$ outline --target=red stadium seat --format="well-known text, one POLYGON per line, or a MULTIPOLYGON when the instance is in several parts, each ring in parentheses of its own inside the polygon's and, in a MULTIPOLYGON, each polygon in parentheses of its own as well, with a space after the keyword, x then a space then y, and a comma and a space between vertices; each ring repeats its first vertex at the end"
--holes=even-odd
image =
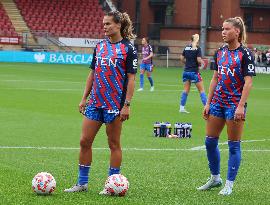
POLYGON ((15 29, 6 12, 1 3, 0 1, 0 24, 1 30, 0 28, 1 34, 1 35, 10 36, 18 36, 18 35, 15 30, 15 29))
POLYGON ((89 37, 92 32, 100 33, 101 31, 103 35, 102 22, 104 12, 99 4, 99 0, 59 0, 55 1, 41 0, 37 1, 27 0, 14 0, 23 17, 30 29, 37 30, 47 30, 52 33, 59 36, 84 37, 89 37))

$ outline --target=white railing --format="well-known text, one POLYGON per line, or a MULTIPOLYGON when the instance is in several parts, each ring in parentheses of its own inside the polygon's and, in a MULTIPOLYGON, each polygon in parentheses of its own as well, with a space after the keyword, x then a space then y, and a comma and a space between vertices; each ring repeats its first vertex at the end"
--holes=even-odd
POLYGON ((117 9, 114 5, 111 0, 106 0, 106 2, 109 7, 111 11, 113 11, 117 10, 117 9))

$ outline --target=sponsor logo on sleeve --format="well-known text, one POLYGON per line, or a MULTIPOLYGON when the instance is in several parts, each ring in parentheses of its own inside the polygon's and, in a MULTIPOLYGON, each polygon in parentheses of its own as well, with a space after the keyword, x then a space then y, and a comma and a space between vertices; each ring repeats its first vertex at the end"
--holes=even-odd
POLYGON ((253 64, 249 64, 248 67, 248 72, 250 73, 254 73, 255 72, 255 68, 253 64))
POLYGON ((137 69, 137 62, 138 64, 137 59, 134 59, 133 61, 133 65, 134 69, 137 69))

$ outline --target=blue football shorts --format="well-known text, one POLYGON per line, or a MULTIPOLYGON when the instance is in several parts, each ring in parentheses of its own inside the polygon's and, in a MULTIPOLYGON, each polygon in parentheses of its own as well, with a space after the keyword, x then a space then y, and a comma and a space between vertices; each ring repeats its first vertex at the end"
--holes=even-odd
POLYGON ((202 79, 202 78, 199 72, 188 72, 184 71, 183 73, 182 80, 183 78, 183 82, 190 81, 192 82, 190 83, 197 83, 203 80, 202 79))
POLYGON ((109 110, 101 108, 91 107, 93 106, 87 106, 84 114, 88 119, 102 122, 103 123, 110 123, 114 121, 116 117, 120 114, 120 111, 118 110, 109 110))
MULTIPOLYGON (((222 107, 217 103, 218 104, 213 104, 211 103, 210 105, 209 114, 214 116, 217 117, 222 118, 226 120, 234 120, 234 115, 237 108, 236 106, 230 108, 222 107)), ((244 113, 246 117, 246 115, 247 105, 245 105, 244 113)))
POLYGON ((146 64, 142 63, 141 65, 140 63, 140 68, 141 70, 145 70, 149 72, 152 72, 153 70, 153 65, 151 64, 146 64))

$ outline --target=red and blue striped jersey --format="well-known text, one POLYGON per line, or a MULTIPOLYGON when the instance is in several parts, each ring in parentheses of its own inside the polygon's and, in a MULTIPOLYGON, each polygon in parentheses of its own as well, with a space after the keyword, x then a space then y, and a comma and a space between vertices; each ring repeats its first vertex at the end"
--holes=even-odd
MULTIPOLYGON (((148 45, 142 47, 142 52, 143 58, 144 58, 148 57, 151 53, 152 51, 153 53, 153 50, 151 46, 151 45, 148 44, 148 45)), ((146 60, 142 60, 142 63, 145 64, 152 64, 152 58, 150 58, 146 60)))
POLYGON ((215 70, 218 71, 218 83, 214 92, 212 100, 213 105, 218 103, 221 107, 226 107, 228 108, 233 107, 237 107, 242 95, 242 91, 245 83, 244 76, 255 76, 254 58, 250 50, 242 45, 234 50, 229 50, 226 45, 217 50, 214 57, 215 61, 215 70))
POLYGON ((95 70, 94 75, 94 79, 90 96, 89 105, 92 106, 109 110, 120 110, 123 106, 126 95, 127 86, 128 78, 127 73, 136 74, 137 70, 137 50, 128 39, 123 39, 119 42, 115 43, 111 43, 109 39, 105 39, 99 42, 94 50, 93 59, 91 65, 91 69, 95 70))

